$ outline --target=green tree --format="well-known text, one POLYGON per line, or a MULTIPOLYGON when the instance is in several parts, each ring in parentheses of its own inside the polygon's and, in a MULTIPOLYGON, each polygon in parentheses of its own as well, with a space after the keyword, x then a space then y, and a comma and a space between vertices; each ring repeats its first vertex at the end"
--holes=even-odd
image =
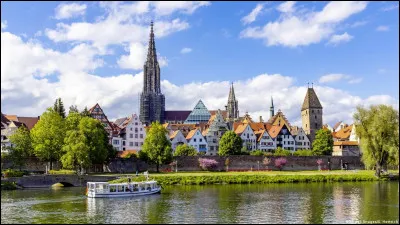
POLYGON ((48 108, 41 116, 39 121, 37 123, 32 129, 31 132, 32 146, 34 150, 34 154, 40 159, 50 163, 50 169, 52 169, 52 163, 59 160, 62 154, 62 149, 64 141, 65 133, 64 121, 62 117, 52 108, 48 108))
POLYGON ((61 162, 63 166, 63 168, 68 169, 77 169, 77 167, 83 168, 91 165, 89 154, 89 147, 86 140, 85 136, 78 130, 71 130, 67 132, 66 136, 65 141, 63 148, 64 153, 61 158, 61 162))
POLYGON ((58 113, 62 118, 63 118, 67 117, 65 115, 65 109, 62 101, 61 98, 60 98, 56 99, 56 100, 54 104, 54 108, 53 106, 54 111, 58 113))
POLYGON ((157 172, 159 172, 159 165, 170 162, 172 159, 172 151, 171 144, 167 137, 168 132, 158 121, 151 123, 151 127, 147 132, 141 152, 147 155, 149 161, 156 164, 157 172))
POLYGON ((192 146, 186 145, 188 144, 184 144, 182 145, 178 145, 176 148, 175 153, 174 151, 174 156, 196 156, 197 154, 197 150, 192 146))
POLYGON ((291 154, 292 153, 288 150, 286 150, 280 147, 278 147, 275 151, 273 155, 276 156, 290 156, 291 154))
POLYGON ((222 136, 219 142, 219 144, 218 155, 222 156, 233 155, 239 155, 241 151, 242 145, 242 139, 233 131, 228 131, 222 136))
POLYGON ((73 112, 78 113, 79 113, 79 111, 76 105, 71 105, 69 109, 69 114, 73 112))
POLYGON ((108 134, 101 122, 93 118, 89 117, 84 117, 80 120, 79 127, 79 131, 85 136, 87 145, 89 146, 89 156, 91 164, 100 164, 104 163, 107 159, 109 155, 110 147, 108 138, 108 134))
POLYGON ((22 165, 23 165, 26 158, 32 155, 33 152, 32 143, 29 131, 25 126, 20 126, 15 133, 10 136, 9 139, 12 144, 13 145, 8 148, 9 152, 9 156, 11 160, 12 160, 14 165, 19 166, 19 170, 21 170, 22 165))
POLYGON ((292 154, 295 156, 312 156, 313 154, 314 153, 310 150, 302 149, 301 150, 297 150, 292 154))
POLYGON ((399 139, 399 112, 391 106, 381 105, 372 106, 368 109, 358 106, 356 112, 353 116, 355 123, 357 136, 360 138, 360 146, 362 150, 362 159, 365 165, 368 167, 375 165, 376 173, 374 174, 380 178, 381 169, 386 167, 390 163, 398 165, 399 139))
POLYGON ((86 117, 90 117, 91 116, 89 111, 88 110, 86 106, 83 111, 81 113, 82 116, 86 117))
POLYGON ((65 128, 66 132, 69 131, 74 130, 78 130, 78 127, 81 120, 83 118, 81 114, 77 112, 71 111, 70 112, 66 118, 65 121, 65 128))
POLYGON ((315 139, 312 144, 312 149, 313 155, 331 155, 333 150, 333 138, 330 130, 324 129, 319 129, 316 133, 315 139))

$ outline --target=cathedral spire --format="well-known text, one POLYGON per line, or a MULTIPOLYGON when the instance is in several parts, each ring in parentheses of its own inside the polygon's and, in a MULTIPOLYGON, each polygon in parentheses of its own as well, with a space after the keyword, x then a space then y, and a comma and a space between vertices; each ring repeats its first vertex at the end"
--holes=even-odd
POLYGON ((271 95, 271 99, 270 114, 271 119, 274 115, 274 110, 273 99, 271 95))
POLYGON ((235 95, 234 91, 233 82, 231 84, 228 100, 228 102, 231 101, 236 101, 235 95))
POLYGON ((156 52, 154 36, 153 25, 153 21, 151 21, 150 27, 151 25, 150 33, 148 49, 147 60, 149 62, 151 62, 155 64, 156 61, 157 63, 157 56, 156 52))
POLYGON ((233 82, 231 84, 228 100, 228 103, 226 107, 227 111, 227 120, 233 121, 233 120, 237 119, 239 114, 238 107, 238 102, 236 99, 234 91, 233 82))

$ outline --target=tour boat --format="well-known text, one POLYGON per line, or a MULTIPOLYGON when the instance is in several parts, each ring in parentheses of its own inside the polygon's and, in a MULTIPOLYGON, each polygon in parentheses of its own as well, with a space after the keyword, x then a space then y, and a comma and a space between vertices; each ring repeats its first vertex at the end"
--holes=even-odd
POLYGON ((114 184, 106 182, 87 182, 86 195, 91 198, 96 198, 117 197, 122 197, 137 196, 148 195, 158 193, 161 191, 161 187, 157 183, 157 181, 144 181, 142 182, 115 183, 114 184))

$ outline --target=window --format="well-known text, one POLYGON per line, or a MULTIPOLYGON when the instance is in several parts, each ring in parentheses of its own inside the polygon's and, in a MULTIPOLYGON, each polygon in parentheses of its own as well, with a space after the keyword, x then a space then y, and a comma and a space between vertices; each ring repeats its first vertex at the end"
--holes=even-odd
POLYGON ((315 114, 315 119, 317 119, 317 116, 315 114))
POLYGON ((133 130, 131 126, 130 131, 132 131, 133 130))
POLYGON ((194 142, 196 142, 196 138, 194 138, 194 142))
POLYGON ((286 144, 286 141, 284 141, 284 144, 286 144))
POLYGON ((125 145, 125 141, 122 141, 122 145, 126 146, 125 145))
POLYGON ((133 142, 129 142, 129 146, 133 146, 133 142))
POLYGON ((140 128, 140 131, 142 131, 142 128, 140 128))
POLYGON ((307 129, 307 125, 306 123, 306 127, 307 129))
POLYGON ((135 146, 138 146, 138 142, 135 142, 135 146))
POLYGON ((315 122, 315 128, 319 127, 318 126, 317 122, 316 124, 315 122))
POLYGON ((133 138, 133 134, 129 134, 129 137, 132 138, 133 138))
POLYGON ((143 142, 140 142, 140 146, 144 145, 143 144, 143 142))
POLYGON ((138 138, 138 134, 135 134, 135 138, 138 138))
POLYGON ((143 134, 140 134, 140 138, 143 138, 143 134))
POLYGON ((312 113, 314 113, 314 110, 312 110, 312 113))
POLYGON ((138 128, 135 128, 135 133, 139 132, 138 131, 138 128))
POLYGON ((138 125, 137 121, 136 123, 135 121, 135 125, 138 125))
POLYGON ((113 140, 113 144, 115 145, 119 145, 119 140, 113 140))
POLYGON ((201 139, 200 137, 199 142, 202 142, 202 138, 201 139))

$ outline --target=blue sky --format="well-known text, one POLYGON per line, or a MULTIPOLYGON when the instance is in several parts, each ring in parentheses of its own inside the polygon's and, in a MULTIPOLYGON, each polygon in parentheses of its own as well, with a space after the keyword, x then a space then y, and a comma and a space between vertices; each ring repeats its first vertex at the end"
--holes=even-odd
POLYGON ((155 22, 156 46, 161 67, 162 90, 166 96, 167 109, 192 109, 200 98, 209 109, 224 108, 228 97, 229 82, 234 81, 241 115, 247 110, 254 119, 261 115, 268 120, 269 98, 274 95, 276 107, 282 110, 293 124, 300 125, 300 106, 304 98, 307 82, 313 83, 324 109, 324 122, 332 124, 341 119, 351 124, 351 116, 356 105, 385 103, 398 107, 399 91, 399 15, 398 2, 151 2, 1 2, 2 41, 1 104, 3 113, 30 116, 39 115, 54 102, 56 97, 61 97, 67 106, 75 104, 80 108, 93 106, 97 101, 111 119, 137 113, 138 95, 142 87, 142 70, 147 48, 149 23, 152 18, 155 22))

